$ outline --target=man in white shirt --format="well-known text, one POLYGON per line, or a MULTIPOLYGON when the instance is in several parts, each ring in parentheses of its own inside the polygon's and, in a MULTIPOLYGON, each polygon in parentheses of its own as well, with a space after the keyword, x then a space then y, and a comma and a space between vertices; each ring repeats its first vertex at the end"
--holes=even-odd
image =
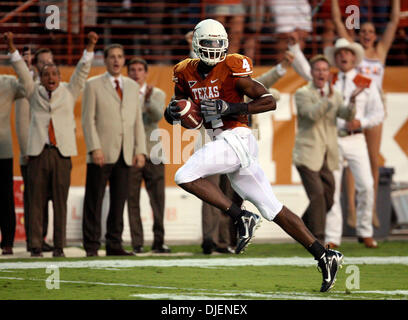
POLYGON ((141 108, 143 113, 143 123, 145 128, 147 153, 146 162, 144 168, 132 167, 130 171, 128 207, 129 221, 132 245, 134 253, 142 253, 144 240, 143 226, 140 213, 140 193, 142 182, 144 180, 153 213, 153 236, 152 251, 155 253, 168 253, 172 250, 164 243, 164 236, 165 232, 164 225, 165 193, 165 168, 163 162, 163 150, 160 139, 159 141, 150 138, 153 131, 158 129, 158 123, 162 118, 165 105, 165 95, 164 91, 147 83, 148 69, 148 65, 146 61, 140 58, 132 58, 127 65, 128 76, 140 85, 140 104, 135 104, 135 108, 141 108))
POLYGON ((124 48, 119 44, 112 44, 104 50, 104 60, 107 72, 89 79, 85 86, 82 102, 82 123, 87 152, 87 168, 83 218, 83 243, 87 256, 97 256, 101 243, 101 226, 102 204, 106 186, 109 180, 110 201, 106 232, 106 255, 133 255, 124 250, 122 244, 123 222, 123 213, 126 200, 128 196, 128 180, 130 172, 130 166, 135 165, 141 169, 145 163, 146 148, 145 133, 139 96, 140 86, 130 78, 121 75, 125 63, 124 48))
POLYGON ((339 69, 335 86, 343 95, 343 99, 348 103, 352 92, 359 86, 365 86, 364 91, 356 98, 356 115, 354 120, 347 122, 342 119, 336 119, 339 132, 340 168, 334 172, 336 183, 335 199, 333 207, 327 216, 326 227, 326 242, 333 247, 337 246, 341 243, 342 225, 342 213, 340 201, 341 185, 341 178, 343 166, 343 160, 346 160, 355 180, 357 194, 356 198, 357 202, 356 209, 357 217, 356 234, 360 242, 364 243, 367 248, 374 248, 379 247, 373 237, 372 215, 374 203, 374 182, 371 169, 367 146, 363 130, 377 125, 384 120, 384 109, 380 94, 374 82, 358 73, 355 68, 361 61, 364 55, 364 49, 357 43, 350 43, 347 39, 340 38, 333 47, 327 47, 325 51, 329 61, 339 69))
MULTIPOLYGON (((23 195, 24 203, 24 222, 27 247, 27 251, 30 252, 31 250, 29 246, 29 208, 30 208, 28 196, 29 192, 28 175, 28 165, 27 146, 30 121, 31 116, 29 102, 27 98, 15 99, 15 119, 16 131, 20 149, 20 169, 24 184, 24 191, 23 195)), ((34 56, 31 53, 31 48, 28 46, 24 46, 22 53, 22 57, 26 63, 34 80, 38 82, 40 81, 38 77, 39 72, 46 63, 53 63, 53 56, 51 50, 47 48, 41 48, 36 51, 34 56), (34 65, 31 64, 34 60, 34 65)), ((53 251, 54 247, 47 243, 45 240, 47 236, 48 224, 48 201, 43 208, 43 238, 42 251, 45 252, 53 251)), ((51 190, 48 198, 51 200, 51 190)))
POLYGON ((27 147, 28 165, 28 178, 30 211, 29 218, 29 246, 31 250, 31 256, 41 257, 43 241, 43 208, 49 197, 49 185, 51 189, 54 215, 54 234, 53 238, 54 244, 53 257, 64 257, 63 249, 66 241, 66 227, 67 201, 70 182, 70 175, 72 166, 71 157, 77 155, 76 138, 75 132, 76 126, 73 110, 76 102, 85 84, 86 79, 91 68, 94 48, 98 37, 93 31, 88 34, 88 44, 85 51, 68 83, 62 82, 58 67, 54 64, 45 64, 39 72, 40 83, 34 82, 27 66, 13 44, 13 37, 10 32, 5 35, 11 56, 11 62, 25 89, 25 95, 29 101, 31 113, 27 147))
MULTIPOLYGON (((341 92, 343 96, 344 103, 348 105, 351 94, 357 87, 364 86, 364 90, 356 99, 356 114, 354 120, 347 122, 342 119, 337 119, 339 141, 340 166, 338 170, 334 171, 335 186, 334 204, 326 219, 325 240, 333 249, 341 244, 342 229, 342 213, 340 201, 341 181, 344 161, 347 161, 355 179, 357 194, 357 220, 356 233, 359 241, 364 243, 367 248, 377 248, 377 243, 373 238, 372 211, 374 203, 374 184, 370 166, 367 147, 362 129, 371 128, 384 120, 384 109, 378 89, 373 82, 359 74, 355 68, 362 60, 364 53, 363 48, 357 43, 352 43, 342 38, 337 40, 335 46, 326 48, 325 53, 331 65, 336 66, 340 71, 333 77, 334 88, 341 92)), ((294 69, 303 77, 310 80, 310 66, 297 45, 294 43, 288 47, 295 54, 294 69)))

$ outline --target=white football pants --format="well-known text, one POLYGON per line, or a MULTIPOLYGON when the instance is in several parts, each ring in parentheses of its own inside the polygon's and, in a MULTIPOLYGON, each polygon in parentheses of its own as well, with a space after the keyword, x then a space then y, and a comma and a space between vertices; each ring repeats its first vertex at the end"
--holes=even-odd
POLYGON ((346 160, 355 180, 355 187, 357 192, 356 199, 356 214, 357 218, 356 233, 358 237, 373 237, 372 215, 374 200, 374 185, 366 142, 364 134, 356 134, 349 136, 338 138, 340 160, 339 163, 339 169, 334 171, 335 184, 334 203, 326 218, 325 237, 326 243, 331 242, 338 245, 341 243, 343 222, 342 211, 340 200, 343 168, 344 166, 343 162, 346 160))
POLYGON ((175 179, 175 183, 180 184, 185 183, 217 174, 227 174, 233 188, 244 200, 247 200, 254 204, 264 218, 270 221, 282 210, 283 206, 277 199, 274 194, 270 183, 262 169, 258 161, 258 146, 255 138, 248 128, 239 127, 228 131, 227 134, 232 134, 239 139, 238 145, 232 146, 227 142, 222 134, 216 136, 215 140, 207 143, 200 149, 196 151, 180 169, 176 172, 175 179), (244 154, 248 155, 244 160, 244 154))

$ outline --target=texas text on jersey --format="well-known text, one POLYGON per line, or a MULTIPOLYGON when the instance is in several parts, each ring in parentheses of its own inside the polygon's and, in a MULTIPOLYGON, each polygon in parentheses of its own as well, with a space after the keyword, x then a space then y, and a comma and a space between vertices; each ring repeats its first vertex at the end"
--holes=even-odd
MULTIPOLYGON (((198 106, 203 99, 221 99, 230 103, 240 103, 244 101, 244 95, 234 88, 238 78, 248 76, 253 73, 253 68, 251 59, 245 56, 238 54, 229 54, 224 61, 222 61, 215 65, 208 75, 203 79, 197 71, 197 67, 200 61, 199 59, 186 59, 177 64, 174 68, 174 75, 173 80, 179 92, 186 96, 191 98, 198 106)), ((229 129, 237 127, 248 127, 248 115, 228 115, 222 117, 223 125, 221 129, 229 129)), ((211 129, 211 122, 207 122, 204 127, 211 129)))

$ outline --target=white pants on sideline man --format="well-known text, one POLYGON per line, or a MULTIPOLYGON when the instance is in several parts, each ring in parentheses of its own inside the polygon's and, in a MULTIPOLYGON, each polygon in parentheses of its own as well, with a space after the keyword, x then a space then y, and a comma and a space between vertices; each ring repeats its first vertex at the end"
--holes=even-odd
POLYGON ((214 141, 208 142, 200 149, 195 152, 188 160, 176 173, 175 178, 175 183, 180 184, 190 182, 198 179, 217 174, 227 174, 233 188, 243 199, 251 202, 257 208, 264 218, 270 221, 282 210, 283 206, 277 199, 274 194, 272 188, 268 179, 260 166, 258 159, 258 148, 256 140, 249 128, 239 127, 224 132, 216 136, 214 141), (228 139, 233 135, 232 139, 228 139), (234 142, 236 138, 237 143, 234 142))
POLYGON ((340 159, 339 164, 339 169, 334 171, 335 184, 334 203, 326 218, 325 237, 326 243, 331 242, 340 246, 341 242, 343 222, 342 211, 340 200, 344 160, 346 160, 355 180, 355 187, 357 192, 356 199, 356 214, 357 218, 356 233, 358 237, 373 237, 372 215, 374 200, 374 183, 371 170, 367 146, 364 134, 360 133, 344 137, 338 138, 340 159))

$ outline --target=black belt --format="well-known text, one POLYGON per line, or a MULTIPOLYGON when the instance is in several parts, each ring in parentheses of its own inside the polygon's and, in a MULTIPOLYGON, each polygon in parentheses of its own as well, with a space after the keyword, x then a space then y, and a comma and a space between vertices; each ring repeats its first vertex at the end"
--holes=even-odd
POLYGON ((360 127, 360 129, 354 130, 349 130, 343 129, 339 130, 338 135, 341 137, 349 136, 351 135, 363 133, 363 131, 360 127))
POLYGON ((52 144, 45 144, 45 148, 49 148, 49 149, 53 148, 57 148, 57 146, 52 144))

